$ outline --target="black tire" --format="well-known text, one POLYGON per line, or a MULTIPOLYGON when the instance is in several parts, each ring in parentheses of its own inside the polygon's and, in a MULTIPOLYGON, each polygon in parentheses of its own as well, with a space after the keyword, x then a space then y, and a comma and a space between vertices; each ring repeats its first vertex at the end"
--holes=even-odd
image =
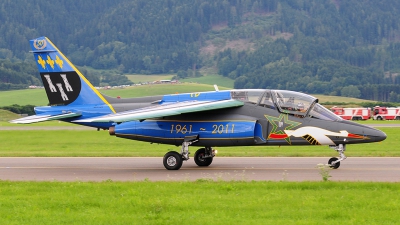
POLYGON ((332 162, 336 161, 337 160, 339 159, 335 157, 333 157, 329 159, 328 164, 330 167, 330 168, 334 169, 338 169, 340 166, 340 162, 338 162, 333 165, 332 166, 332 162))
POLYGON ((181 167, 183 163, 183 161, 182 157, 179 153, 174 151, 169 151, 171 152, 166 153, 163 158, 163 162, 164 166, 167 170, 179 170, 181 167))
POLYGON ((197 150, 194 156, 194 160, 197 165, 200 166, 208 166, 212 163, 213 159, 213 157, 205 158, 203 158, 205 154, 205 148, 202 148, 197 150))

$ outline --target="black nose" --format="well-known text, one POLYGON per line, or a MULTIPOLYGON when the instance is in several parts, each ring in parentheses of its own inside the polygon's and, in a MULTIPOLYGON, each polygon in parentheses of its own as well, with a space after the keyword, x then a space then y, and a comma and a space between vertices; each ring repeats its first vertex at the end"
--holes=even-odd
POLYGON ((387 135, 383 132, 377 129, 371 128, 366 132, 365 132, 370 139, 374 141, 372 142, 377 142, 385 140, 387 137, 387 135))

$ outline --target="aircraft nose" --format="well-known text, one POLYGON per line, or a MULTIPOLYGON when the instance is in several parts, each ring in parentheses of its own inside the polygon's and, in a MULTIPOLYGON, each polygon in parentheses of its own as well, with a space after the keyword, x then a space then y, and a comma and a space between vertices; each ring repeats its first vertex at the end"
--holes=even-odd
POLYGON ((383 132, 377 129, 371 128, 370 129, 367 133, 368 133, 368 137, 372 140, 374 141, 372 142, 377 142, 385 140, 387 137, 387 135, 383 132))

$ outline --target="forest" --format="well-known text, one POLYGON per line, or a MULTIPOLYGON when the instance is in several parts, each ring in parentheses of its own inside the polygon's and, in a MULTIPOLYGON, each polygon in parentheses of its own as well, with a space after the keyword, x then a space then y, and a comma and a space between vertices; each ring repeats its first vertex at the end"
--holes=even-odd
POLYGON ((188 76, 199 73, 185 73, 185 71, 196 71, 206 68, 216 68, 219 74, 235 80, 235 88, 258 88, 287 89, 302 92, 354 97, 382 101, 400 102, 400 16, 400 1, 394 0, 373 1, 341 0, 181 0, 94 0, 78 1, 56 0, 51 1, 39 0, 2 0, 0 6, 0 90, 16 89, 41 83, 29 50, 28 40, 46 35, 80 68, 91 67, 95 69, 118 71, 111 74, 101 74, 88 70, 84 72, 95 85, 105 81, 118 84, 126 81, 121 75, 128 73, 153 74, 173 73, 188 76))

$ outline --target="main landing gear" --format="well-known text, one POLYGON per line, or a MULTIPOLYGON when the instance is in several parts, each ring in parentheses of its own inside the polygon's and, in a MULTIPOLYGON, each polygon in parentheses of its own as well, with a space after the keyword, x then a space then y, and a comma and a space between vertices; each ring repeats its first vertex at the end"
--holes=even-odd
MULTIPOLYGON (((164 167, 168 170, 178 170, 182 167, 183 161, 187 161, 189 158, 189 146, 199 140, 198 135, 197 136, 193 136, 185 137, 184 139, 184 143, 183 141, 181 151, 180 155, 179 153, 175 151, 171 151, 165 154, 163 160, 164 167)), ((200 166, 209 166, 212 162, 215 155, 215 150, 212 149, 212 147, 204 147, 206 148, 201 148, 197 150, 194 156, 194 160, 197 165, 200 166)))
POLYGON ((332 169, 336 169, 340 167, 340 162, 346 159, 347 158, 344 154, 345 149, 345 145, 344 144, 340 144, 336 146, 328 146, 338 152, 340 157, 339 159, 335 157, 330 158, 328 162, 328 164, 332 169))

